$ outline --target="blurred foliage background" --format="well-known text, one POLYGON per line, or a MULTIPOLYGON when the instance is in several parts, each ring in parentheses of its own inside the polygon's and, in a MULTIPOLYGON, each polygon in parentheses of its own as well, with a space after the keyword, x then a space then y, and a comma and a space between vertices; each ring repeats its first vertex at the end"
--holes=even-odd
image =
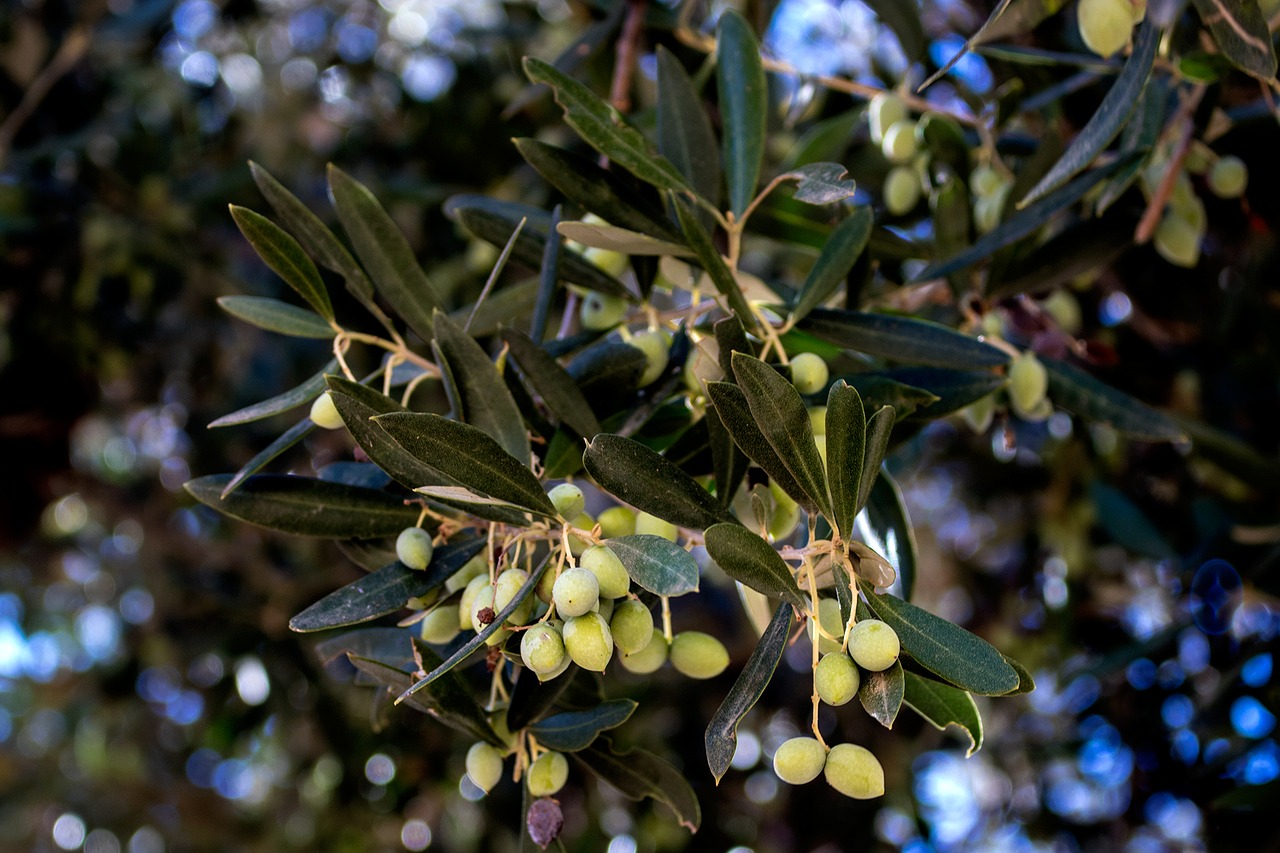
MULTIPOLYGON (((368 697, 327 674, 311 639, 288 633, 287 618, 356 573, 333 545, 274 536, 193 507, 180 488, 193 474, 234 470, 279 432, 279 420, 210 433, 204 425, 223 413, 296 385, 323 359, 324 344, 267 336, 216 311, 217 295, 281 291, 225 214, 228 202, 261 207, 245 161, 256 160, 324 215, 324 163, 333 161, 378 191, 441 287, 457 296, 478 290, 491 260, 440 214, 440 200, 467 189, 540 204, 551 196, 509 145, 513 135, 565 140, 557 109, 524 93, 519 56, 553 57, 592 33, 576 75, 607 92, 623 2, 456 0, 22 0, 0 8, 0 436, 6 456, 0 520, 0 837, 10 850, 507 850, 518 844, 520 798, 506 786, 481 803, 458 785, 463 757, 445 730, 410 711, 373 715, 368 697)), ((1107 380, 1168 411, 1208 422, 1213 453, 1125 441, 1060 414, 1039 425, 1010 421, 979 435, 956 419, 926 428, 892 458, 921 540, 920 603, 983 634, 1036 672, 1036 693, 986 704, 988 748, 966 761, 959 741, 918 725, 858 733, 886 765, 890 794, 871 804, 779 785, 767 766, 770 749, 797 730, 793 697, 808 692, 806 655, 776 680, 744 728, 734 771, 714 790, 701 753, 703 726, 732 680, 632 679, 635 695, 662 696, 630 730, 684 763, 706 810, 702 831, 692 840, 659 808, 632 806, 594 784, 565 791, 566 846, 578 850, 1126 850, 1274 850, 1280 752, 1275 739, 1280 400, 1280 263, 1276 251, 1279 126, 1258 86, 1229 75, 1214 83, 1208 102, 1237 118, 1214 149, 1244 157, 1252 177, 1244 203, 1211 202, 1203 262, 1189 271, 1167 265, 1145 246, 1063 292, 1085 339, 1110 362, 1107 380)), ((786 0, 746 4, 769 49, 805 70, 884 84, 906 68, 895 37, 857 0, 786 0)), ((1017 65, 975 53, 927 94, 956 109, 1012 104, 1069 78, 1071 69, 1017 65)), ((847 96, 779 79, 784 104, 771 145, 784 151, 815 121, 860 106, 847 96)), ((927 0, 921 5, 934 64, 944 60, 995 4, 927 0)), ((672 9, 653 1, 639 64, 638 99, 652 93, 652 50, 664 43, 696 68, 700 58, 671 37, 672 9)), ((1080 51, 1070 7, 1022 37, 1026 45, 1080 51)), ((1080 86, 1048 102, 1056 122, 1079 125, 1099 102, 1098 86, 1080 86)), ((740 664, 754 637, 727 592, 713 615, 740 664)), ((1040 304, 1015 298, 1002 308, 1011 335, 1034 341, 1040 304)), ((349 452, 339 436, 319 435, 293 464, 303 471, 349 452)))

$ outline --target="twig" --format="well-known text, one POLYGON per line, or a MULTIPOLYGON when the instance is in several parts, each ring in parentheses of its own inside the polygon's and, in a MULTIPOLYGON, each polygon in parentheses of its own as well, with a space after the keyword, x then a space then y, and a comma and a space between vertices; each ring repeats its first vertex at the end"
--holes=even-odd
POLYGON ((56 82, 76 65, 87 52, 91 44, 91 34, 89 26, 81 25, 71 30, 62 44, 49 62, 31 82, 19 103, 0 125, 0 169, 3 169, 13 140, 21 127, 32 114, 56 82))
POLYGON ((1184 162, 1190 149, 1193 132, 1192 116, 1205 92, 1205 85, 1199 84, 1192 89, 1180 105, 1178 111, 1170 123, 1170 127, 1179 127, 1179 137, 1166 171, 1155 191, 1135 231, 1134 240, 1136 244, 1142 244, 1150 240, 1159 224, 1165 206, 1172 194, 1184 162))
POLYGON ((626 16, 619 39, 616 45, 616 56, 610 92, 610 102, 621 114, 630 111, 632 83, 649 0, 628 0, 626 16))

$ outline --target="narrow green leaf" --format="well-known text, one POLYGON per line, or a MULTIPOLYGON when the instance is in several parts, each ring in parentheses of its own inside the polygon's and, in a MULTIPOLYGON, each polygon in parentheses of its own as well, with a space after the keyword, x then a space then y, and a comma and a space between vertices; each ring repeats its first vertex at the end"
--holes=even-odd
MULTIPOLYGON (((1074 138, 1060 159, 1036 185, 1017 205, 1022 209, 1061 186, 1088 166, 1118 135, 1132 113, 1151 73, 1161 33, 1150 21, 1140 25, 1133 50, 1116 80, 1085 126, 1074 138)), ((1266 44, 1270 45, 1269 33, 1266 44)))
MULTIPOLYGON (((539 269, 543 264, 546 247, 551 240, 551 224, 545 212, 531 206, 470 194, 460 194, 448 198, 443 206, 444 214, 459 222, 474 235, 497 247, 505 246, 522 218, 528 220, 512 247, 512 259, 532 269, 539 269)), ((575 252, 560 252, 557 263, 561 279, 603 293, 634 301, 637 297, 622 282, 575 252)))
POLYGON ((685 246, 635 231, 611 225, 576 221, 561 222, 557 229, 562 236, 587 246, 621 253, 626 255, 688 257, 694 253, 685 246))
POLYGON ((486 546, 487 537, 474 536, 440 546, 433 554, 431 563, 425 571, 413 570, 398 562, 393 562, 329 594, 294 616, 289 623, 290 629, 299 632, 310 632, 354 625, 395 612, 405 607, 410 598, 423 596, 440 587, 468 561, 486 546))
POLYGON ((823 463, 814 441, 811 421, 803 400, 792 384, 770 366, 753 357, 738 353, 732 357, 734 373, 761 432, 813 504, 817 506, 830 518, 832 514, 823 463))
POLYGON ((680 231, 667 219, 662 207, 634 191, 630 183, 585 157, 534 139, 521 138, 514 140, 516 148, 530 165, 549 183, 571 200, 615 226, 644 234, 668 243, 680 240, 680 231))
POLYGON ((341 223, 378 292, 413 332, 424 340, 431 340, 431 313, 441 306, 440 298, 419 265, 412 249, 398 227, 372 193, 348 174, 331 164, 328 169, 328 180, 331 197, 341 223))
POLYGON ((503 330, 502 336, 510 348, 510 354, 518 369, 554 416, 582 436, 592 437, 602 430, 586 398, 567 371, 553 358, 519 330, 508 328, 503 330))
POLYGON ((519 671, 506 713, 506 721, 509 731, 516 732, 543 716, 558 705, 581 671, 576 665, 572 664, 560 676, 543 682, 530 670, 523 668, 519 671))
POLYGON ((1038 247, 1019 262, 988 277, 985 292, 988 299, 997 300, 1022 293, 1041 294, 1074 280, 1083 273, 1106 266, 1132 244, 1137 219, 1126 212, 1101 218, 1085 220, 1067 228, 1038 247))
POLYGON ((604 702, 592 709, 584 711, 567 711, 552 715, 528 726, 527 730, 536 737, 541 747, 561 752, 575 752, 589 747, 601 732, 618 727, 629 719, 637 706, 635 701, 628 699, 612 699, 604 702))
POLYGON ((1264 82, 1271 82, 1276 78, 1277 60, 1268 22, 1256 0, 1193 0, 1197 11, 1225 56, 1238 68, 1264 82))
POLYGON ((882 671, 865 673, 858 692, 859 701, 868 714, 886 728, 892 728, 904 699, 904 671, 900 662, 895 661, 892 666, 882 671))
POLYGON ((387 413, 373 419, 411 455, 472 490, 553 518, 556 514, 540 483, 531 471, 487 434, 475 427, 430 413, 387 413))
POLYGON ((842 624, 847 625, 854 610, 855 600, 860 604, 860 600, 855 599, 856 593, 849 574, 845 567, 844 561, 838 560, 832 560, 831 564, 834 588, 840 609, 842 624))
POLYGON ((608 543, 637 585, 656 595, 674 597, 698 590, 699 576, 697 563, 687 551, 665 538, 648 534, 637 534, 610 539, 608 543))
POLYGON ((859 392, 842 381, 836 381, 829 390, 827 405, 827 445, 826 468, 832 504, 834 526, 844 541, 852 539, 856 518, 859 512, 866 436, 866 416, 859 392))
POLYGON ((453 652, 450 656, 428 671, 424 677, 415 681, 401 692, 395 701, 397 705, 404 702, 450 672, 455 667, 461 663, 475 651, 485 646, 489 637, 503 628, 506 621, 524 602, 533 593, 550 562, 548 553, 530 573, 529 577, 516 592, 509 603, 495 615, 494 620, 453 652))
POLYGON ((722 158, 727 177, 729 208, 735 216, 741 217, 755 196, 764 152, 768 107, 768 89, 759 44, 749 24, 736 10, 729 9, 719 19, 717 33, 716 63, 719 103, 723 121, 722 158))
POLYGON ((288 336, 320 339, 333 338, 337 332, 323 318, 309 310, 273 298, 234 295, 218 297, 217 302, 221 308, 234 316, 259 328, 288 336))
POLYGON ((902 647, 918 664, 956 686, 983 695, 1002 695, 1019 688, 1019 675, 1004 659, 1000 652, 984 640, 959 626, 893 596, 875 594, 873 587, 865 581, 859 581, 863 596, 876 617, 890 625, 898 635, 902 647))
POLYGON ((385 492, 342 485, 300 476, 260 475, 247 478, 236 491, 223 498, 222 493, 230 479, 230 475, 212 475, 195 479, 185 484, 186 491, 198 501, 229 516, 263 527, 297 535, 333 538, 365 538, 392 535, 417 522, 418 508, 405 506, 403 498, 385 492))
POLYGON ((802 319, 813 310, 825 302, 843 284, 859 257, 865 249, 870 236, 873 218, 871 208, 865 206, 857 208, 836 227, 800 289, 792 313, 793 322, 802 319))
POLYGON ((927 40, 921 20, 919 6, 912 2, 905 3, 900 0, 866 0, 866 4, 893 32, 897 38, 904 54, 909 62, 923 59, 927 40))
POLYGON ((957 176, 950 175, 932 193, 929 200, 934 222, 934 244, 936 257, 948 257, 968 246, 971 223, 971 201, 966 183, 957 176))
POLYGON ((721 171, 717 142, 709 119, 698 94, 679 60, 664 47, 658 46, 658 67, 657 138, 659 150, 688 181, 700 197, 714 205, 719 204, 721 171))
POLYGON ((753 461, 762 468, 779 487, 808 511, 817 511, 817 506, 800 485, 762 433, 750 409, 742 389, 730 382, 711 382, 706 386, 717 415, 737 446, 753 461))
POLYGON ((831 309, 814 308, 797 326, 801 330, 845 348, 898 361, 952 368, 982 368, 1003 365, 1009 361, 1009 355, 993 346, 943 325, 910 317, 831 309))
POLYGON ((731 516, 719 502, 691 477, 665 457, 640 443, 618 435, 598 434, 589 444, 582 458, 586 469, 601 487, 620 499, 642 510, 682 527, 701 530, 721 522, 732 520, 731 516))
POLYGON ((1035 683, 1033 677, 1027 668, 1018 661, 1004 654, 1003 656, 1005 660, 1018 674, 1020 679, 1018 688, 1005 695, 1016 695, 1029 693, 1035 690, 1035 683))
POLYGON ((880 473, 883 461, 887 453, 890 435, 895 421, 893 408, 885 406, 874 413, 867 419, 864 446, 863 465, 856 505, 859 510, 866 505, 877 478, 880 473))
POLYGON ((617 110, 585 86, 544 61, 526 56, 522 65, 531 82, 548 84, 553 90, 556 101, 564 111, 565 121, 594 149, 641 180, 663 189, 692 191, 693 187, 667 159, 652 152, 642 134, 627 123, 617 110))
POLYGON ((522 320, 531 315, 538 297, 540 282, 531 278, 498 285, 479 305, 472 303, 450 312, 448 316, 457 324, 465 324, 469 334, 478 339, 494 335, 503 327, 522 320))
MULTIPOLYGON (((909 388, 926 392, 934 398, 931 402, 913 395, 896 393, 888 397, 878 396, 878 403, 904 407, 905 416, 913 420, 932 420, 959 410, 1004 386, 1004 377, 989 370, 955 370, 932 367, 903 367, 879 371, 875 374, 895 383, 900 389, 909 388)), ((859 385, 859 390, 866 398, 871 395, 859 385)))
MULTIPOLYGON (((856 181, 847 177, 847 168, 839 163, 819 162, 805 165, 791 170, 779 176, 780 178, 793 179, 798 183, 792 198, 804 203, 814 205, 826 205, 835 203, 851 197, 856 193, 856 181)), ((866 229, 870 230, 869 216, 866 229)))
POLYGON ((527 467, 531 460, 530 442, 523 417, 497 368, 484 350, 474 339, 443 312, 436 312, 434 319, 434 340, 447 363, 461 406, 459 413, 460 420, 482 430, 495 439, 505 451, 527 467))
POLYGON ((668 805, 675 812, 678 822, 695 833, 701 823, 701 811, 697 798, 684 773, 654 754, 640 748, 617 749, 607 736, 601 736, 587 749, 572 754, 574 758, 629 799, 636 801, 650 798, 668 805))
POLYGON ((674 200, 678 219, 686 241, 695 253, 698 263, 708 274, 717 290, 724 297, 728 307, 749 330, 756 329, 757 321, 736 280, 707 232, 699 221, 695 209, 678 195, 674 200))
POLYGON ((1110 178, 1098 196, 1095 205, 1095 212, 1099 217, 1112 206, 1130 187, 1148 163, 1153 149, 1164 127, 1169 84, 1160 76, 1152 76, 1148 81, 1135 108, 1135 113, 1122 131, 1119 151, 1121 155, 1128 155, 1136 152, 1139 156, 1130 160, 1129 164, 1110 178))
POLYGON ((718 416, 712 415, 704 418, 712 456, 713 476, 716 488, 717 499, 722 506, 729 507, 749 466, 749 460, 737 445, 718 416))
POLYGON ((886 559, 892 565, 896 576, 894 583, 888 591, 905 601, 911 597, 918 572, 917 548, 912 526, 907 515, 901 491, 888 472, 882 469, 873 486, 863 511, 856 519, 856 528, 859 539, 886 559))
POLYGON ((213 428, 244 424, 264 419, 308 403, 318 396, 325 388, 325 374, 336 368, 336 361, 331 360, 323 369, 296 387, 276 396, 220 417, 209 423, 207 428, 213 428))
POLYGON ((530 337, 536 344, 541 344, 545 336, 551 310, 559 280, 559 268, 563 241, 557 229, 562 217, 562 205, 557 205, 552 209, 550 227, 547 241, 542 254, 535 298, 530 319, 530 337))
POLYGON ((983 726, 980 714, 972 696, 964 690, 907 672, 905 676, 905 690, 903 701, 934 727, 941 731, 950 726, 956 726, 966 734, 971 742, 965 757, 970 757, 981 748, 984 737, 983 726))
POLYGON ((1194 451, 1235 476, 1264 491, 1270 492, 1280 487, 1280 461, 1274 457, 1264 455, 1235 436, 1190 418, 1178 417, 1176 422, 1192 439, 1194 451))
MULTIPOLYGON (((932 75, 928 78, 917 88, 917 92, 921 92, 942 77, 946 75, 963 56, 987 38, 988 34, 1015 0, 1000 0, 1000 2, 977 31, 967 39, 962 48, 958 51, 932 75)), ((893 3, 893 0, 881 0, 882 2, 893 3)))
POLYGON ((636 347, 622 342, 606 339, 579 352, 565 368, 578 384, 584 396, 591 401, 593 409, 599 417, 616 411, 619 406, 632 402, 640 378, 647 366, 647 359, 644 353, 636 347))
POLYGON ((333 309, 323 282, 314 263, 295 238, 265 217, 245 207, 230 205, 230 212, 239 229, 265 263, 304 299, 316 313, 328 321, 334 320, 333 309))
MULTIPOLYGON (((476 739, 505 749, 506 745, 490 725, 484 712, 460 678, 453 674, 447 678, 437 680, 429 690, 424 690, 407 702, 409 706, 426 713, 443 723, 476 739)), ((355 667, 399 695, 412 684, 412 676, 402 670, 349 652, 347 657, 355 667)), ((418 645, 424 666, 431 666, 440 659, 434 651, 424 645, 418 645)), ((406 644, 412 641, 406 636, 406 644)))
POLYGON ((732 313, 714 323, 713 330, 719 349, 719 363, 724 375, 733 381, 732 355, 735 351, 755 357, 756 350, 748 337, 741 321, 736 314, 732 313))
MULTIPOLYGON (((565 74, 571 74, 599 51, 603 45, 611 42, 623 19, 626 8, 626 4, 615 4, 607 10, 605 16, 586 27, 579 36, 566 46, 556 57, 553 66, 565 74)), ((504 122, 521 112, 544 92, 544 86, 537 84, 528 84, 506 106, 500 116, 504 122)))
POLYGON ((1076 177, 1065 185, 1034 202, 1004 220, 994 229, 981 237, 965 250, 949 258, 931 265, 914 276, 912 283, 944 277, 991 257, 996 252, 1040 230, 1055 214, 1072 206, 1099 183, 1109 178, 1141 156, 1137 151, 1119 157, 1107 165, 1096 168, 1076 177))
POLYGON ((793 608, 784 602, 778 606, 750 657, 727 695, 709 722, 704 738, 707 761, 712 774, 718 784, 730 767, 736 749, 738 725, 756 703, 768 685, 783 655, 790 635, 793 618, 793 608))
POLYGON ((1077 367, 1064 361, 1045 357, 1041 359, 1049 375, 1049 398, 1057 405, 1087 419, 1104 423, 1131 437, 1152 441, 1181 441, 1186 439, 1180 427, 1171 418, 1139 401, 1135 398, 1104 383, 1077 367))
MULTIPOLYGON (((889 371, 876 371, 863 374, 855 374, 844 377, 850 386, 856 389, 862 398, 864 409, 875 411, 884 406, 890 406, 894 409, 895 419, 900 421, 910 416, 922 407, 927 407, 940 399, 930 391, 904 383, 888 375, 889 371)), ((927 370, 939 370, 936 368, 921 368, 927 370)))
POLYGON ((1142 510, 1121 491, 1105 483, 1094 481, 1089 486, 1089 497, 1095 507, 1095 515, 1099 524, 1114 541, 1129 550, 1159 560, 1176 560, 1178 555, 1176 550, 1142 510))
MULTIPOLYGON (((400 627, 381 626, 361 628, 343 632, 335 636, 329 636, 315 643, 313 650, 325 670, 332 673, 331 664, 340 659, 345 660, 348 651, 361 657, 374 659, 394 668, 402 668, 413 664, 413 646, 411 642, 412 635, 410 629, 400 627)), ((344 679, 350 682, 357 679, 344 679)))
POLYGON ((374 308, 378 316, 382 314, 373 301, 373 285, 351 255, 329 228, 301 201, 256 163, 250 162, 251 173, 259 189, 296 238, 328 269, 343 275, 348 290, 367 308, 374 308))
POLYGON ((737 523, 720 523, 707 528, 704 535, 706 549, 712 558, 728 576, 759 592, 798 607, 805 607, 806 599, 796 583, 791 569, 772 546, 758 535, 737 523))
POLYGON ((274 440, 265 448, 256 454, 225 482, 220 496, 225 499, 250 477, 256 474, 277 457, 306 437, 316 427, 308 417, 303 419, 274 440))

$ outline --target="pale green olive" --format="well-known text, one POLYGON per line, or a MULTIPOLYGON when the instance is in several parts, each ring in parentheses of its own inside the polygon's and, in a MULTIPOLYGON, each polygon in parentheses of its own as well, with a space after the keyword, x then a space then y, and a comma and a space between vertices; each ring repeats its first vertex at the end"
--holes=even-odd
POLYGON ((685 631, 675 635, 672 640, 669 652, 669 656, 674 668, 682 674, 694 679, 708 679, 717 676, 727 668, 729 661, 728 652, 721 641, 707 633, 696 631, 685 631))
POLYGON ((575 518, 584 511, 585 507, 584 495, 579 487, 570 483, 561 483, 550 490, 547 494, 560 517, 567 520, 575 518))
POLYGON ((599 584, 599 597, 605 599, 615 599, 626 595, 630 585, 630 577, 625 567, 612 549, 603 545, 591 546, 584 551, 579 559, 579 566, 595 575, 599 584))
POLYGON ((553 625, 546 623, 539 623, 522 632, 520 647, 522 662, 537 675, 546 675, 560 667, 566 656, 562 635, 553 625))
POLYGON ((601 528, 601 538, 609 539, 635 534, 636 518, 636 512, 628 507, 615 506, 602 511, 596 519, 601 528))
POLYGON ((637 652, 631 653, 623 653, 619 660, 623 668, 632 673, 642 675, 650 674, 660 668, 668 659, 669 647, 664 635, 660 630, 654 628, 649 642, 637 652))
POLYGON ((324 392, 314 400, 310 409, 309 416, 312 422, 318 427, 329 430, 335 429, 344 426, 344 422, 329 392, 324 392))
POLYGON ((569 769, 566 757, 558 752, 546 752, 530 765, 527 776, 527 783, 530 794, 535 797, 551 796, 559 792, 567 781, 569 769))
POLYGON ((856 799, 869 799, 882 796, 884 792, 884 775, 882 765, 871 752, 855 744, 844 743, 833 746, 827 754, 823 774, 830 785, 844 795, 856 799))
POLYGON ((608 624, 598 613, 588 612, 582 615, 567 620, 564 625, 563 634, 566 651, 573 662, 584 669, 592 671, 603 671, 612 657, 614 645, 608 624))
POLYGON ((815 689, 820 699, 828 705, 839 706, 846 704, 856 696, 860 685, 860 675, 854 662, 847 654, 838 651, 823 656, 814 670, 814 679, 815 689))
POLYGON ((1077 19, 1081 38, 1089 49, 1103 57, 1109 57, 1119 51, 1128 43, 1134 24, 1134 10, 1130 0, 1080 0, 1077 6, 1077 19))
POLYGON ((655 329, 641 331, 631 336, 629 343, 643 352, 647 361, 646 367, 637 382, 641 388, 654 382, 666 369, 669 359, 670 338, 663 332, 655 329))
POLYGON ((825 361, 819 356, 813 353, 800 353, 791 360, 791 382, 801 395, 810 395, 826 389, 829 378, 829 370, 825 361))
POLYGON ((609 625, 614 644, 623 655, 633 655, 641 651, 652 641, 654 634, 654 623, 652 612, 639 601, 632 598, 616 604, 609 625))
POLYGON ((906 214, 916 207, 922 195, 919 175, 909 166, 895 166, 886 176, 882 189, 882 193, 886 208, 891 215, 898 216, 906 214))
POLYGON ((395 550, 399 561, 409 568, 417 570, 425 570, 430 564, 434 549, 431 534, 422 528, 416 527, 409 527, 401 531, 397 538, 395 545, 395 550))
POLYGON ((453 639, 459 632, 459 609, 457 605, 441 605, 428 613, 420 622, 420 637, 425 643, 440 644, 446 643, 453 639))
POLYGON ((580 616, 592 610, 598 603, 600 590, 598 579, 590 570, 580 567, 575 567, 563 571, 555 581, 553 587, 553 599, 557 614, 566 619, 580 616))
POLYGON ((678 539, 679 530, 676 525, 645 512, 639 512, 636 517, 635 534, 645 534, 656 535, 674 542, 678 539))
POLYGON ((1019 413, 1034 411, 1045 397, 1048 387, 1048 375, 1044 366, 1036 357, 1034 353, 1027 351, 1014 359, 1009 369, 1007 381, 1007 391, 1015 411, 1019 413))
POLYGON ((898 659, 900 652, 900 642, 898 636, 892 627, 882 621, 873 619, 863 619, 854 624, 849 634, 848 643, 849 654, 858 665, 869 671, 882 671, 890 667, 898 659))
POLYGON ((470 747, 467 754, 465 763, 467 775, 476 786, 487 793, 500 781, 503 769, 503 755, 493 746, 484 742, 477 742, 470 747))
POLYGON ((773 766, 776 775, 784 782, 794 785, 806 784, 823 772, 827 756, 827 752, 820 741, 812 737, 801 736, 791 738, 780 745, 774 753, 773 766))
POLYGON ((1223 199, 1238 198, 1244 194, 1248 180, 1248 171, 1244 162, 1239 157, 1227 155, 1219 158, 1210 169, 1207 176, 1207 184, 1211 192, 1223 199))

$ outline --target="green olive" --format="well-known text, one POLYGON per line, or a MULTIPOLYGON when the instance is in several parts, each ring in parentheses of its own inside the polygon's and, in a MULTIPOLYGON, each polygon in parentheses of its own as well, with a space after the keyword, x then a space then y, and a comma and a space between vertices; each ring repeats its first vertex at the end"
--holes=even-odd
POLYGON ((884 792, 884 773, 879 761, 869 750, 854 744, 845 743, 833 746, 827 754, 824 770, 825 778, 831 786, 844 795, 856 799, 869 799, 882 796, 884 792))
POLYGON ((493 746, 484 742, 477 742, 470 747, 467 754, 465 763, 467 775, 476 786, 487 793, 500 781, 503 769, 503 755, 493 746))
POLYGON ((550 490, 547 494, 560 517, 567 520, 575 518, 584 511, 585 507, 584 495, 579 487, 570 483, 561 483, 550 490))
POLYGON ((645 512, 639 512, 636 518, 635 533, 656 535, 673 542, 677 541, 679 530, 676 525, 645 512))
POLYGON ((551 796, 559 792, 567 781, 569 769, 566 757, 558 752, 547 752, 535 760, 529 768, 527 776, 527 783, 530 795, 537 797, 551 796))
POLYGON ((790 363, 792 384, 800 394, 807 395, 814 394, 827 388, 829 377, 829 370, 825 361, 819 356, 813 353, 800 353, 793 358, 790 363))
POLYGON ((894 216, 901 216, 913 210, 920 201, 922 194, 919 177, 913 169, 907 166, 895 166, 886 176, 882 190, 883 197, 887 211, 894 216))
POLYGON ((1134 10, 1130 0, 1080 0, 1077 6, 1077 19, 1081 38, 1089 49, 1103 57, 1109 57, 1120 50, 1128 43, 1134 24, 1134 10))
POLYGON ((663 332, 655 329, 641 331, 631 336, 629 343, 643 352, 647 361, 646 367, 638 381, 639 387, 644 387, 654 382, 666 369, 669 359, 670 338, 663 332))
POLYGON ((898 659, 900 652, 900 641, 893 628, 880 620, 864 619, 855 623, 849 633, 848 646, 849 654, 858 665, 869 671, 882 671, 890 667, 898 659))
POLYGON ((584 669, 600 672, 605 669, 613 653, 613 642, 608 624, 598 613, 588 612, 582 615, 567 620, 564 625, 563 634, 566 651, 573 662, 584 669))
POLYGON ((839 706, 846 704, 856 696, 860 685, 860 675, 854 662, 847 654, 838 651, 825 655, 814 669, 814 679, 815 689, 820 699, 828 705, 839 706))
POLYGON ((601 538, 609 539, 635 534, 636 518, 636 512, 628 507, 615 506, 602 511, 596 519, 601 528, 601 538))
POLYGON ((425 642, 435 644, 447 643, 459 633, 459 609, 457 605, 442 605, 429 612, 421 621, 419 630, 421 639, 425 642))
POLYGON ((599 585, 599 597, 605 599, 616 599, 626 595, 630 586, 630 577, 626 569, 614 551, 605 545, 596 545, 585 550, 579 559, 579 566, 595 575, 599 585))
POLYGON ((633 655, 643 650, 652 641, 654 634, 654 623, 652 612, 639 601, 632 598, 616 604, 609 624, 611 633, 615 646, 624 655, 633 655))
POLYGON ((827 757, 827 752, 822 743, 813 737, 801 736, 791 738, 780 745, 774 753, 773 765, 775 773, 783 782, 794 785, 807 784, 822 773, 827 757))
POLYGON ((650 674, 660 668, 668 659, 669 647, 664 635, 660 630, 654 628, 649 642, 637 652, 631 653, 623 653, 619 660, 623 668, 632 673, 642 675, 650 674))
POLYGON ((401 531, 397 538, 395 545, 395 550, 399 561, 409 568, 417 570, 425 570, 430 564, 434 549, 431 534, 422 528, 416 527, 409 527, 401 531))
POLYGON ((729 663, 729 655, 721 641, 707 633, 696 631, 685 631, 675 635, 672 640, 669 655, 673 667, 682 674, 694 679, 707 679, 715 677, 724 671, 729 663))
POLYGON ((1238 198, 1244 194, 1248 180, 1248 171, 1244 162, 1238 156, 1221 156, 1210 169, 1207 176, 1207 184, 1211 192, 1221 198, 1227 199, 1238 198))
POLYGON ((560 631, 548 623, 539 623, 522 632, 520 647, 522 660, 529 669, 540 676, 549 674, 560 667, 566 656, 566 652, 560 631))
POLYGON ((580 567, 564 570, 555 581, 553 587, 553 599, 557 614, 566 619, 581 616, 595 608, 599 600, 600 588, 597 576, 587 569, 580 567))
POLYGON ((341 415, 334 402, 330 393, 326 391, 316 398, 310 409, 309 417, 318 427, 329 430, 336 429, 345 425, 341 415))
POLYGON ((1014 359, 1008 373, 1007 388, 1010 400, 1016 413, 1033 412, 1045 398, 1048 387, 1048 375, 1044 366, 1036 357, 1034 353, 1027 351, 1014 359))

